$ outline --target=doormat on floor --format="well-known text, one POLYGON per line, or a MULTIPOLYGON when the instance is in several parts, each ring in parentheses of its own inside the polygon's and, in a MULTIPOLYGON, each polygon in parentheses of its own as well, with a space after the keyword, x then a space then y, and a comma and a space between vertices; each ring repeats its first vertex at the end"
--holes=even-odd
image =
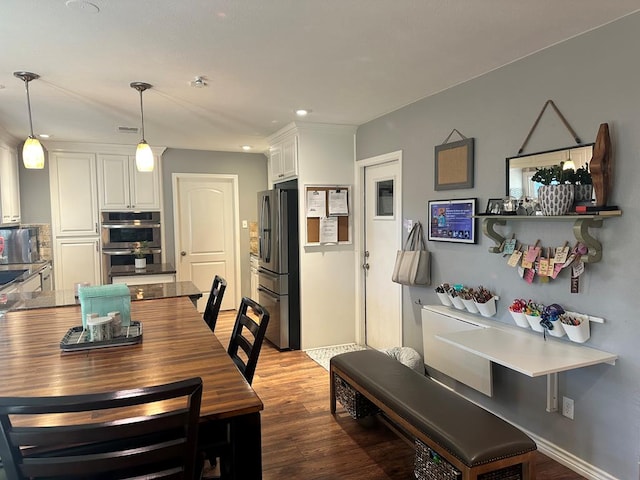
POLYGON ((347 344, 335 346, 305 350, 305 353, 313 360, 328 371, 330 367, 329 363, 331 358, 336 355, 343 353, 368 349, 365 346, 353 344, 347 344))

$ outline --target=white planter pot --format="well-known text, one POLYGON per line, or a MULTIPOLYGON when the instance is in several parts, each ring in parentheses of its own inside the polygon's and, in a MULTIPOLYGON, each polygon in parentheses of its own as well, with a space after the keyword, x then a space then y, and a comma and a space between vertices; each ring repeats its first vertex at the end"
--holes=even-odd
POLYGON ((443 305, 446 306, 452 306, 452 303, 449 296, 445 293, 436 292, 438 297, 443 305))
POLYGON ((522 312, 514 312, 510 310, 509 311, 517 326, 521 327, 522 328, 529 328, 529 323, 524 313, 522 312))
POLYGON ((463 304, 464 304, 466 309, 471 313, 479 313, 479 311, 475 304, 474 300, 470 299, 469 300, 465 299, 462 299, 463 304))
POLYGON ((565 184, 563 185, 544 185, 539 188, 538 193, 538 198, 543 214, 547 216, 556 216, 565 215, 570 209, 574 201, 574 185, 565 184))
POLYGON ((465 306, 461 298, 457 296, 455 297, 449 296, 453 305, 456 309, 463 310, 465 310, 465 306))
POLYGON ((135 258, 135 268, 138 269, 142 269, 146 268, 146 258, 135 258))
POLYGON ((571 312, 567 312, 573 317, 581 320, 580 325, 573 325, 563 324, 564 329, 569 339, 575 342, 579 343, 583 343, 587 341, 590 337, 590 322, 587 316, 571 312))
POLYGON ((496 313, 496 297, 491 297, 487 302, 481 303, 475 302, 475 306, 476 306, 480 314, 485 317, 493 317, 496 313))
POLYGON ((550 323, 554 326, 552 330, 548 330, 549 335, 556 337, 562 337, 565 335, 565 331, 564 326, 559 320, 557 320, 550 323))
POLYGON ((581 202, 587 202, 592 199, 593 191, 592 185, 574 185, 574 200, 576 203, 581 202))
POLYGON ((544 332, 544 328, 540 324, 541 317, 539 316, 525 315, 528 322, 531 327, 534 331, 540 332, 544 332))

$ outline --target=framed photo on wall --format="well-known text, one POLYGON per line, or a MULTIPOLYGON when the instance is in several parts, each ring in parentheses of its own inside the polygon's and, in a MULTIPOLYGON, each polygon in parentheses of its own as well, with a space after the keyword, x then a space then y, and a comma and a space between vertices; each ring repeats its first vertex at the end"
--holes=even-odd
POLYGON ((473 188, 474 184, 474 138, 466 138, 459 141, 441 144, 435 147, 435 163, 434 186, 435 191, 444 190, 468 188, 473 188))
POLYGON ((465 199, 437 200, 432 200, 428 202, 428 216, 429 220, 428 239, 432 241, 440 241, 475 244, 477 240, 476 235, 476 218, 475 220, 477 199, 475 198, 469 198, 465 199))

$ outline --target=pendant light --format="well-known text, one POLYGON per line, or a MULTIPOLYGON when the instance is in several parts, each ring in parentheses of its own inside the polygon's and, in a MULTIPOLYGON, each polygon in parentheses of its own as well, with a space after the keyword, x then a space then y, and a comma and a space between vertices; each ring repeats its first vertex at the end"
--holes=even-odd
POLYGON ((133 82, 129 85, 140 93, 141 127, 142 138, 137 146, 136 153, 136 167, 139 172, 151 172, 154 168, 154 157, 151 148, 145 140, 144 129, 144 117, 142 96, 142 92, 152 87, 150 84, 142 82, 133 82))
POLYGON ((39 140, 34 136, 32 122, 29 89, 29 82, 39 78, 39 75, 34 73, 20 71, 18 72, 14 72, 14 76, 24 81, 26 90, 28 111, 29 118, 30 134, 24 143, 22 154, 24 166, 28 169, 44 169, 44 150, 39 140))

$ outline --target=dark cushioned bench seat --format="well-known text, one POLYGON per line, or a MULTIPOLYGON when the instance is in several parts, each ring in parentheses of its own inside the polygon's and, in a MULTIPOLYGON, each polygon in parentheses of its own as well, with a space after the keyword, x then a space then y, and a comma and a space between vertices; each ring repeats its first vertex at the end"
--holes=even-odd
POLYGON ((507 422, 380 352, 372 349, 337 355, 331 359, 331 412, 335 413, 336 394, 335 389, 336 375, 380 409, 393 422, 435 451, 462 472, 464 479, 478 478, 478 474, 516 464, 522 464, 522 475, 514 478, 533 479, 533 454, 537 446, 526 434, 507 422))

